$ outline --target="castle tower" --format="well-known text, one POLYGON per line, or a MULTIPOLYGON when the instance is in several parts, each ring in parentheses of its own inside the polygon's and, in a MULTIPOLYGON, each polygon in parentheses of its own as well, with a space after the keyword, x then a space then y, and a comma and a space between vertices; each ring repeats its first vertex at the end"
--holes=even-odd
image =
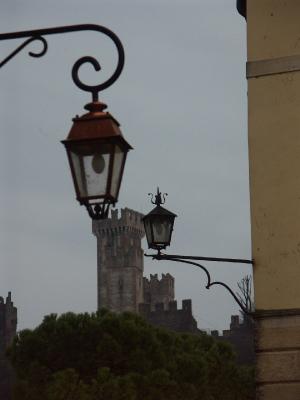
POLYGON ((4 301, 3 297, 0 297, 0 400, 11 400, 11 391, 13 380, 13 371, 11 366, 5 356, 6 349, 11 343, 13 339, 16 334, 17 320, 17 308, 13 304, 11 300, 11 292, 9 292, 5 302, 4 301))
POLYGON ((5 303, 3 297, 0 297, 0 353, 5 351, 5 348, 10 345, 13 339, 16 334, 17 318, 17 308, 13 304, 11 300, 11 292, 8 292, 8 296, 6 297, 6 301, 5 303))
POLYGON ((157 274, 150 274, 150 279, 143 277, 143 295, 144 299, 143 302, 149 304, 151 309, 154 310, 157 303, 163 303, 165 308, 167 308, 170 302, 174 301, 175 297, 174 288, 174 277, 168 273, 166 274, 162 274, 162 279, 159 279, 157 274))
POLYGON ((93 233, 97 238, 97 258, 98 300, 98 309, 102 308, 106 308, 112 311, 119 312, 127 311, 138 312, 138 304, 143 302, 143 251, 141 247, 141 240, 144 235, 144 229, 141 219, 143 215, 135 211, 126 208, 121 210, 121 214, 119 218, 118 214, 118 210, 111 210, 111 218, 104 220, 93 221, 93 233))

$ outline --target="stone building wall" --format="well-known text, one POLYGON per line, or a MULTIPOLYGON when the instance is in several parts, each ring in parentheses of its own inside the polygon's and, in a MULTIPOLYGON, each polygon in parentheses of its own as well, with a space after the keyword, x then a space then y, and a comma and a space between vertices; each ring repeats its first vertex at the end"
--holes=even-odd
POLYGON ((13 372, 11 367, 6 358, 5 353, 7 348, 11 343, 13 339, 16 334, 17 320, 17 310, 14 306, 11 300, 11 293, 9 292, 5 302, 4 301, 3 297, 0 297, 0 400, 11 400, 11 390, 13 379, 13 372))

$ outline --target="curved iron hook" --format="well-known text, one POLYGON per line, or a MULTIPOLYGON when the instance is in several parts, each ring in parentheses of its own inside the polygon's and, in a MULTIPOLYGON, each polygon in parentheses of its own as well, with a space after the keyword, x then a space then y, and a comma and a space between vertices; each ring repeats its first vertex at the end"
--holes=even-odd
POLYGON ((200 268, 206 273, 207 281, 205 288, 208 289, 215 285, 220 285, 227 289, 241 309, 246 315, 251 315, 252 313, 247 310, 230 287, 226 284, 222 282, 216 281, 211 282, 211 277, 209 271, 202 265, 193 261, 189 261, 185 259, 180 258, 179 256, 175 258, 174 256, 168 257, 168 255, 160 253, 156 254, 149 255, 145 254, 144 253, 145 256, 150 257, 157 260, 166 260, 171 261, 180 262, 196 266, 200 268))
POLYGON ((31 42, 35 40, 41 40, 44 46, 43 50, 39 53, 30 52, 29 55, 35 57, 42 57, 46 52, 48 47, 46 41, 42 36, 46 35, 66 33, 87 30, 96 31, 104 34, 110 38, 114 43, 118 52, 118 61, 116 69, 110 77, 103 83, 96 85, 85 85, 79 78, 78 74, 79 68, 85 63, 91 63, 97 72, 102 68, 99 63, 95 58, 87 56, 83 57, 76 61, 72 69, 72 77, 76 86, 85 91, 91 92, 93 97, 93 101, 97 101, 99 92, 111 86, 118 78, 123 70, 125 57, 123 45, 117 35, 109 29, 103 26, 92 24, 81 24, 79 25, 75 25, 41 29, 8 33, 0 34, 0 40, 7 40, 28 37, 30 38, 26 41, 0 63, 0 68, 5 64, 26 46, 31 42))
POLYGON ((29 44, 33 42, 34 41, 39 41, 43 44, 43 48, 41 51, 37 52, 31 52, 33 51, 28 52, 29 56, 34 57, 36 58, 41 57, 47 52, 48 46, 47 42, 43 37, 39 36, 34 36, 28 39, 10 54, 0 63, 0 68, 4 65, 17 54, 24 48, 29 44))
POLYGON ((117 49, 118 53, 118 63, 116 68, 114 72, 109 79, 102 83, 97 85, 89 85, 85 84, 79 79, 78 72, 81 66, 86 63, 90 63, 94 68, 97 72, 102 68, 98 61, 94 58, 90 56, 86 56, 81 58, 74 63, 72 70, 72 78, 76 86, 85 91, 92 92, 93 101, 98 101, 98 93, 112 85, 116 81, 120 75, 123 69, 125 56, 124 51, 122 44, 117 36, 111 31, 106 28, 102 31, 104 33, 112 39, 117 49))
POLYGON ((81 89, 85 91, 89 91, 92 93, 93 101, 97 101, 98 99, 98 94, 99 90, 98 89, 103 85, 99 85, 93 86, 84 84, 79 78, 78 73, 79 70, 82 65, 86 63, 90 63, 94 67, 95 71, 100 71, 101 67, 98 61, 94 58, 90 56, 85 56, 76 61, 72 69, 72 78, 75 84, 81 89))
POLYGON ((226 284, 222 282, 217 281, 213 281, 215 282, 210 283, 209 287, 206 287, 208 290, 211 286, 216 285, 220 285, 227 289, 231 294, 237 303, 245 314, 249 315, 252 313, 249 313, 249 312, 240 301, 236 295, 230 287, 226 284))

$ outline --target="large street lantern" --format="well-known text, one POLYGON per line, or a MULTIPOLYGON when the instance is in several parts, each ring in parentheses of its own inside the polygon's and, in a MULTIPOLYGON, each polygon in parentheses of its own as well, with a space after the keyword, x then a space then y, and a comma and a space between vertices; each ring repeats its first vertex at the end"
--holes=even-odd
POLYGON ((145 230, 148 247, 159 251, 165 248, 170 245, 172 234, 174 221, 177 215, 160 206, 166 201, 162 199, 161 193, 157 187, 157 193, 155 196, 155 201, 152 200, 150 201, 157 206, 145 216, 143 217, 143 221, 145 230))
POLYGON ((73 125, 67 138, 63 143, 65 145, 68 156, 77 199, 81 204, 86 206, 90 216, 94 219, 102 219, 107 217, 109 205, 117 202, 122 177, 127 154, 131 147, 123 137, 120 130, 118 122, 108 112, 104 112, 106 105, 99 102, 92 102, 84 107, 90 112, 80 117, 75 117, 73 125))
POLYGON ((46 53, 48 46, 44 36, 48 35, 89 30, 103 33, 113 41, 118 51, 118 62, 115 70, 108 80, 98 85, 86 85, 79 79, 78 72, 82 65, 88 63, 92 65, 97 72, 102 68, 95 58, 88 56, 83 57, 76 61, 72 69, 72 77, 74 82, 79 88, 92 93, 92 102, 85 106, 88 112, 80 117, 76 116, 73 120, 73 125, 66 140, 62 141, 66 148, 77 199, 81 205, 85 205, 90 216, 94 219, 102 219, 107 218, 110 205, 117 203, 127 153, 131 148, 122 135, 117 120, 110 114, 104 111, 107 105, 98 101, 98 93, 110 86, 117 80, 121 73, 124 65, 124 51, 121 41, 112 31, 105 27, 92 24, 76 25, 0 34, 0 40, 7 40, 27 37, 29 38, 0 63, 0 68, 4 65, 25 47, 33 41, 40 41, 44 48, 39 52, 28 52, 31 57, 41 57, 46 53))

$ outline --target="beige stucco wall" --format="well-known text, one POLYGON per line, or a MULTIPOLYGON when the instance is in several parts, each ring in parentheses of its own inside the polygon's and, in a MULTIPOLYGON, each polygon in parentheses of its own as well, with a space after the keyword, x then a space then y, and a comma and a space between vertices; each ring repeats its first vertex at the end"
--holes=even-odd
POLYGON ((300 9, 300 0, 247 0, 247 25, 248 33, 247 37, 248 49, 248 60, 258 60, 291 55, 295 55, 300 53, 300 27, 299 23, 300 9))
MULTIPOLYGON (((300 308, 300 71, 248 79, 249 136, 250 186, 253 257, 255 261, 254 272, 255 301, 256 309, 261 310, 300 308)), ((300 0, 248 0, 247 28, 248 32, 248 62, 300 54, 300 0)))

